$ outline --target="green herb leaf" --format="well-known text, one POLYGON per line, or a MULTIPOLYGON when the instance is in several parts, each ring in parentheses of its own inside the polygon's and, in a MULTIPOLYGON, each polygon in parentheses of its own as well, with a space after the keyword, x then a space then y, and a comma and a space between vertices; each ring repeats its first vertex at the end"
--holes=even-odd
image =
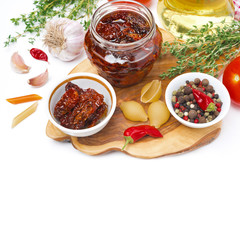
POLYGON ((37 37, 41 36, 41 32, 44 28, 48 20, 52 19, 53 17, 68 18, 72 20, 78 20, 83 26, 86 30, 89 26, 91 17, 95 9, 96 9, 98 0, 35 0, 33 3, 35 7, 30 13, 26 14, 21 14, 20 17, 10 19, 13 24, 17 26, 24 23, 25 28, 22 33, 16 33, 15 37, 14 35, 9 35, 4 44, 5 47, 10 45, 11 43, 15 43, 21 37, 28 35, 30 35, 29 42, 33 44, 37 37))
POLYGON ((171 43, 166 42, 163 44, 162 55, 170 53, 177 58, 177 66, 172 67, 165 72, 160 75, 161 78, 171 78, 176 76, 188 70, 191 71, 195 71, 204 72, 214 76, 218 76, 218 71, 227 64, 240 53, 240 21, 232 21, 231 23, 227 23, 224 21, 222 22, 223 26, 222 27, 216 26, 211 22, 205 24, 200 30, 194 25, 194 33, 197 32, 200 34, 192 35, 193 29, 186 34, 190 37, 185 42, 181 42, 177 40, 170 44, 171 43))

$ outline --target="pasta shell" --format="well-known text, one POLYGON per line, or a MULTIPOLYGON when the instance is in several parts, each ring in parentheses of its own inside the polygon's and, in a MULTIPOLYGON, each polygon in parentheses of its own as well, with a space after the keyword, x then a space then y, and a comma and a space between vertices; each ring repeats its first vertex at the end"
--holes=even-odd
POLYGON ((126 101, 121 103, 120 108, 122 111, 126 119, 133 121, 139 121, 144 122, 148 120, 148 117, 142 105, 139 103, 135 101, 126 101))
POLYGON ((165 103, 165 102, 159 100, 150 104, 148 110, 148 114, 150 122, 150 125, 155 127, 158 128, 166 122, 167 122, 170 116, 170 113, 165 103))
POLYGON ((154 80, 148 83, 142 88, 141 93, 141 99, 140 97, 141 102, 146 103, 148 103, 156 101, 160 99, 162 92, 162 90, 161 81, 157 80, 154 80))

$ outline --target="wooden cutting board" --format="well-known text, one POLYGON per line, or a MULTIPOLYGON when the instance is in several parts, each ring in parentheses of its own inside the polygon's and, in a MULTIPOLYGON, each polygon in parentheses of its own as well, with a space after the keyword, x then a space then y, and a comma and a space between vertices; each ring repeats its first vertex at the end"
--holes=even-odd
MULTIPOLYGON (((147 113, 148 104, 142 104, 140 101, 140 93, 142 88, 146 83, 155 79, 160 79, 158 74, 160 74, 170 67, 176 65, 176 59, 169 55, 165 56, 156 62, 152 70, 141 83, 127 88, 115 88, 117 99, 117 108, 112 118, 107 126, 100 132, 92 136, 82 138, 72 137, 65 134, 48 121, 46 128, 46 132, 47 136, 57 141, 70 141, 74 147, 80 151, 89 155, 96 155, 112 151, 120 151, 124 143, 123 133, 125 129, 131 126, 142 124, 148 124, 148 122, 142 123, 129 121, 125 119, 119 107, 122 101, 133 100, 140 102, 144 107, 147 113)), ((221 130, 221 122, 213 126, 202 129, 195 129, 189 128, 181 124, 172 116, 171 116, 168 122, 162 126, 159 130, 163 134, 163 138, 152 138, 148 136, 133 144, 129 144, 122 153, 141 158, 154 158, 172 154, 180 153, 193 150, 209 143, 216 139, 221 130)), ((85 72, 97 73, 93 66, 91 64, 88 59, 86 59, 75 67, 70 73, 85 72)), ((169 41, 173 40, 173 36, 164 30, 160 29, 163 36, 163 41, 169 41)), ((164 102, 165 90, 170 80, 162 80, 163 93, 161 98, 164 102)))

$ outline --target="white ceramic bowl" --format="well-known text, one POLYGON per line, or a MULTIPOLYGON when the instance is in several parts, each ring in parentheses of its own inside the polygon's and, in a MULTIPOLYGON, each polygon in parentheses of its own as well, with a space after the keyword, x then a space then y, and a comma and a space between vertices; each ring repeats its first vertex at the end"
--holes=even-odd
POLYGON ((62 79, 61 83, 56 86, 52 91, 49 98, 48 105, 49 118, 52 123, 59 129, 63 132, 69 135, 79 137, 84 137, 92 135, 98 132, 104 128, 108 123, 112 116, 115 110, 116 106, 116 96, 115 92, 113 88, 108 81, 101 77, 95 74, 89 73, 74 73, 76 74, 71 74, 62 79), (75 84, 79 86, 80 88, 85 89, 90 88, 96 90, 98 93, 103 95, 105 103, 108 105, 107 115, 96 125, 92 127, 84 129, 76 130, 67 128, 60 125, 58 120, 56 120, 53 114, 55 105, 59 100, 65 92, 65 85, 70 81, 75 84))
POLYGON ((202 73, 194 72, 189 72, 191 73, 186 73, 178 76, 171 81, 168 85, 165 94, 165 98, 166 104, 169 110, 174 117, 180 122, 186 126, 193 128, 203 128, 211 126, 217 123, 223 119, 226 115, 229 110, 230 106, 230 96, 227 90, 220 80, 210 75, 202 73), (213 121, 205 123, 193 123, 186 121, 181 118, 176 114, 172 105, 171 98, 172 100, 172 91, 177 90, 181 87, 180 86, 185 84, 187 80, 192 81, 194 81, 195 78, 199 78, 201 80, 205 79, 205 78, 209 80, 209 84, 212 85, 216 93, 219 94, 219 97, 223 103, 220 114, 213 121))

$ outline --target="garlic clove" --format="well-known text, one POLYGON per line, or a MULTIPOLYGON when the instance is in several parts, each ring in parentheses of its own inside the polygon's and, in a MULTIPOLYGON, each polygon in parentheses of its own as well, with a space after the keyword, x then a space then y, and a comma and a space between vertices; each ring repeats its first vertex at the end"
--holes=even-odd
POLYGON ((48 69, 46 69, 46 71, 35 77, 28 80, 28 84, 32 86, 39 87, 43 86, 48 80, 49 75, 48 73, 48 69))
POLYGON ((11 65, 14 71, 18 73, 28 73, 30 69, 30 67, 25 64, 23 58, 17 53, 19 52, 14 52, 11 58, 11 65))

